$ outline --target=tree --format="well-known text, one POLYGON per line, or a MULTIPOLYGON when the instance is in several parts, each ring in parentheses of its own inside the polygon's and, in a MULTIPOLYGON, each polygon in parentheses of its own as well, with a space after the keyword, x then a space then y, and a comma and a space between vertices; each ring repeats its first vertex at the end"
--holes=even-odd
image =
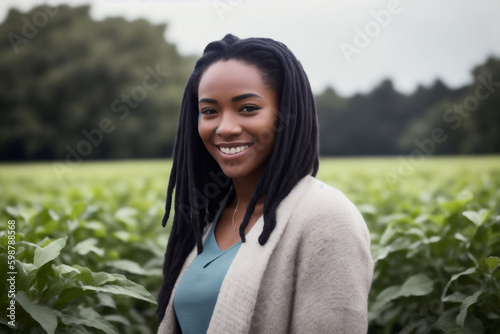
POLYGON ((0 74, 2 78, 0 85, 0 160, 40 159, 63 159, 70 156, 73 161, 85 158, 123 158, 169 156, 172 150, 183 87, 194 64, 195 57, 183 57, 178 54, 176 47, 164 39, 165 24, 155 26, 144 20, 129 22, 121 18, 109 18, 102 21, 94 21, 89 14, 89 6, 73 7, 64 5, 57 7, 39 6, 24 14, 12 9, 0 27, 0 35, 10 37, 0 41, 0 74))

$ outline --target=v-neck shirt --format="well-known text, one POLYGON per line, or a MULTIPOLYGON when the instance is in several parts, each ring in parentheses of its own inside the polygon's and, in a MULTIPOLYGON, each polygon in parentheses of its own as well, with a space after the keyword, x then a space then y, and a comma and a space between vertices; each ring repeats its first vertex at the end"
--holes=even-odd
POLYGON ((173 301, 173 306, 183 334, 195 334, 206 333, 212 316, 220 289, 226 273, 241 245, 241 240, 225 250, 221 250, 215 238, 215 228, 224 206, 222 206, 215 218, 210 231, 204 242, 203 251, 196 257, 188 268, 177 286, 173 301))

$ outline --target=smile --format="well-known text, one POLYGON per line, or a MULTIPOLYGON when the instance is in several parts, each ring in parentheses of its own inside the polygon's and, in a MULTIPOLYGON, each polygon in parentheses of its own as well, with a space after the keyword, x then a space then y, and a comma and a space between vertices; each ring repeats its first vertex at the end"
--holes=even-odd
POLYGON ((231 155, 243 152, 244 151, 250 147, 250 145, 246 144, 248 145, 244 145, 230 148, 226 147, 217 146, 219 150, 223 153, 227 155, 231 155))

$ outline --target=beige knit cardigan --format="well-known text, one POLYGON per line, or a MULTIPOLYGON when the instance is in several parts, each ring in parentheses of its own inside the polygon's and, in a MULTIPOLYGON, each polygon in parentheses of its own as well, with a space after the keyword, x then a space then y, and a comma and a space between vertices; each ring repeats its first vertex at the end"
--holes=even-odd
MULTIPOLYGON (((265 246, 259 245, 258 239, 263 227, 263 217, 259 219, 246 236, 246 242, 242 244, 229 269, 222 284, 207 333, 233 334, 254 333, 262 334, 293 333, 343 333, 354 334, 367 332, 367 300, 373 273, 373 263, 370 253, 370 241, 367 227, 360 213, 343 193, 310 176, 305 176, 278 206, 276 226, 265 246)), ((175 334, 175 317, 173 306, 175 287, 157 334, 175 334)), ((186 260, 177 283, 197 254, 194 249, 186 260)), ((210 230, 208 225, 205 234, 210 230)))

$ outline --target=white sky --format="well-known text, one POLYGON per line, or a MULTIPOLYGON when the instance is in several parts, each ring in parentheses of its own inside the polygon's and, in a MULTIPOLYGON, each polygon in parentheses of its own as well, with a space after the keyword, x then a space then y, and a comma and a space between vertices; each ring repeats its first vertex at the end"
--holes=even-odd
POLYGON ((91 15, 98 20, 113 16, 123 16, 130 20, 145 18, 154 23, 168 23, 166 39, 177 44, 179 51, 184 54, 200 54, 208 42, 222 38, 227 33, 232 33, 239 37, 269 37, 283 42, 294 52, 305 68, 315 92, 319 92, 329 84, 341 95, 351 95, 357 92, 367 92, 385 78, 391 78, 399 92, 410 93, 420 84, 429 85, 438 77, 451 87, 459 87, 472 81, 471 70, 492 55, 500 56, 500 0, 438 0, 434 1, 398 0, 199 0, 182 1, 162 0, 3 0, 0 4, 0 18, 2 22, 12 6, 25 12, 37 4, 91 4, 91 15), (356 29, 364 30, 368 27, 372 29, 369 44, 352 54, 349 63, 340 48, 342 43, 354 44, 356 29), (390 22, 384 26, 377 23, 372 12, 387 11, 391 3, 398 6, 398 13, 390 15, 390 22))

